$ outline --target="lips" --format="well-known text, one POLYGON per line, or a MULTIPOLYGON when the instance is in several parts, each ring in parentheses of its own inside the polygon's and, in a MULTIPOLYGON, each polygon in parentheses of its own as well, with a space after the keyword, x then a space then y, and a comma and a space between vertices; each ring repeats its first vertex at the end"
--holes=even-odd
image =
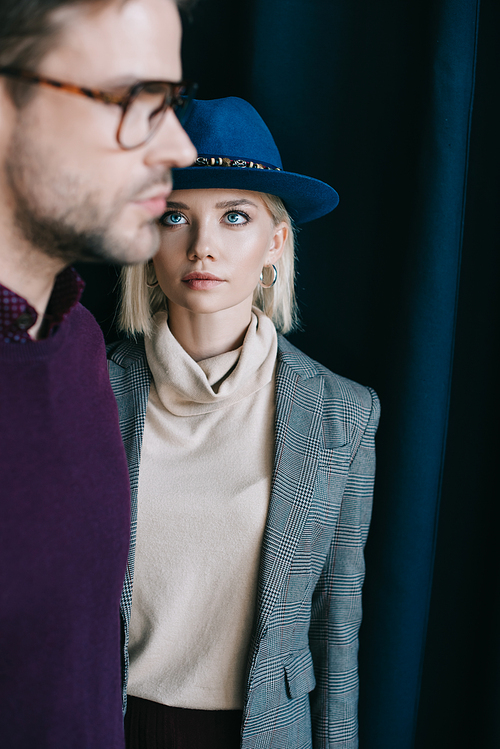
POLYGON ((224 280, 212 274, 203 272, 191 272, 182 278, 182 283, 194 290, 208 290, 216 287, 224 283, 224 280))
POLYGON ((171 192, 171 188, 163 189, 150 194, 135 200, 134 202, 144 209, 154 217, 159 217, 165 212, 167 199, 171 192))

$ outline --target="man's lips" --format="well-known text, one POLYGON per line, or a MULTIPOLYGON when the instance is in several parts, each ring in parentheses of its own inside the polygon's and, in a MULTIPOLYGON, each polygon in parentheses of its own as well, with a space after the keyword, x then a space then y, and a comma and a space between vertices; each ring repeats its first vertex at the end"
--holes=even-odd
POLYGON ((206 290, 211 289, 225 282, 224 280, 210 273, 198 272, 191 272, 182 278, 182 283, 194 290, 206 290))
POLYGON ((167 199, 171 192, 171 188, 163 189, 136 199, 133 202, 138 205, 152 215, 156 217, 160 216, 165 212, 167 199))

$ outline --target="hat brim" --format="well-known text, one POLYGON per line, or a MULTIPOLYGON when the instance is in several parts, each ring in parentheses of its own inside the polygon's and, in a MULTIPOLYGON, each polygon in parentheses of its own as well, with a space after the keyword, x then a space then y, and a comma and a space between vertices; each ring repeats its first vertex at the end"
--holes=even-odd
POLYGON ((281 198, 294 221, 299 225, 323 216, 335 209, 339 201, 339 196, 333 188, 320 180, 303 175, 278 170, 219 166, 194 166, 181 169, 173 169, 174 190, 191 189, 240 189, 272 194, 281 198))

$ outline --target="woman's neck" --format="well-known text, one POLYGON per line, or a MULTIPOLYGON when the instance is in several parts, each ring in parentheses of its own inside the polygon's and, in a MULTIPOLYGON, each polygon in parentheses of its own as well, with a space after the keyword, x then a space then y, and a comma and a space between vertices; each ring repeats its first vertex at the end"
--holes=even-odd
POLYGON ((227 352, 235 349, 242 345, 244 337, 251 320, 251 305, 245 304, 211 313, 196 313, 174 304, 169 301, 169 315, 168 324, 173 335, 185 351, 196 361, 201 361, 227 352))

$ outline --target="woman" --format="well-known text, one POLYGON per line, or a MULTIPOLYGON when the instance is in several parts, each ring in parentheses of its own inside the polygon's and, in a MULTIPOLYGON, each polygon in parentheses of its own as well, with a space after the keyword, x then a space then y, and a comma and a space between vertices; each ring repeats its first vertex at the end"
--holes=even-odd
POLYGON ((200 155, 195 165, 175 173, 175 187, 162 220, 161 248, 151 264, 123 270, 122 326, 133 338, 110 348, 110 375, 119 406, 122 432, 129 460, 133 507, 131 551, 123 597, 124 640, 130 658, 126 728, 128 747, 208 748, 271 747, 278 749, 357 745, 357 635, 361 619, 361 589, 364 573, 363 548, 369 524, 374 473, 374 439, 379 413, 376 393, 329 372, 276 334, 290 331, 295 321, 293 217, 299 224, 330 212, 339 201, 335 190, 318 180, 284 171, 273 138, 254 108, 239 98, 195 102, 185 126, 200 155))

